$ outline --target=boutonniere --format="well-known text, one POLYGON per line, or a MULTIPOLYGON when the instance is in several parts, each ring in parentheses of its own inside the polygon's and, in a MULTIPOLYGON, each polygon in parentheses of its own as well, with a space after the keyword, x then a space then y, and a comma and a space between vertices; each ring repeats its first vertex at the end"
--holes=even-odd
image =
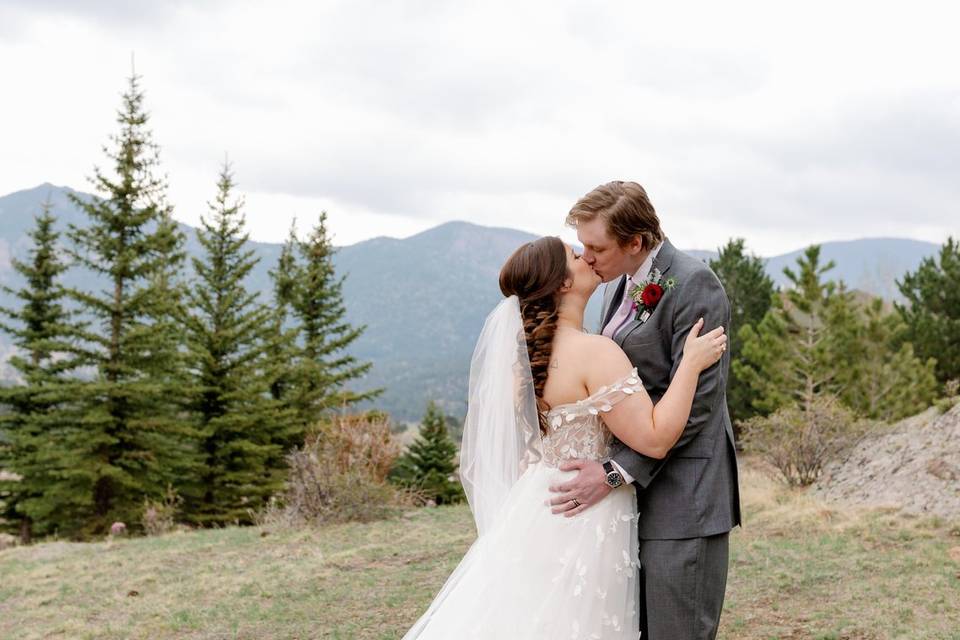
POLYGON ((650 316, 661 300, 665 292, 676 287, 678 283, 674 277, 663 279, 663 274, 657 269, 653 269, 646 279, 633 287, 629 292, 636 311, 635 320, 645 322, 650 316))

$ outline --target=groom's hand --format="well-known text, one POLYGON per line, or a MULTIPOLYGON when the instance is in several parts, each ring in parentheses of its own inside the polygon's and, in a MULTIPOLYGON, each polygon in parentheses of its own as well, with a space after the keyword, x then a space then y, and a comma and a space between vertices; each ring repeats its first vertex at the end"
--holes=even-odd
POLYGON ((566 517, 576 516, 590 506, 596 504, 606 497, 612 489, 606 482, 606 475, 601 463, 590 460, 569 460, 563 462, 559 468, 563 471, 579 470, 577 476, 567 482, 549 487, 550 491, 556 494, 549 502, 554 514, 562 514, 566 517))

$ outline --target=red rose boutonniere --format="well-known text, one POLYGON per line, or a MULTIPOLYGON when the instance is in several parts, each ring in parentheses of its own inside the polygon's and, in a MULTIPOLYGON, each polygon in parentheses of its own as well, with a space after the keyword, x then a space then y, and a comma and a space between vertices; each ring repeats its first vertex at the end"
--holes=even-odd
POLYGON ((678 284, 674 278, 667 278, 664 282, 661 271, 654 269, 646 280, 633 287, 628 294, 634 301, 636 311, 635 320, 645 322, 650 316, 661 300, 666 291, 673 289, 678 284))

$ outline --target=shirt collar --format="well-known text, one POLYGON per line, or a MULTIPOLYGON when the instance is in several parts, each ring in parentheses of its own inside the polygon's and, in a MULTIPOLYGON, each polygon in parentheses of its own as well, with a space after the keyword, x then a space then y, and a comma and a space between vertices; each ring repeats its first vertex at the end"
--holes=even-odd
POLYGON ((645 280, 649 276, 654 260, 664 244, 662 241, 652 249, 647 257, 636 272, 628 278, 632 283, 636 284, 645 280))

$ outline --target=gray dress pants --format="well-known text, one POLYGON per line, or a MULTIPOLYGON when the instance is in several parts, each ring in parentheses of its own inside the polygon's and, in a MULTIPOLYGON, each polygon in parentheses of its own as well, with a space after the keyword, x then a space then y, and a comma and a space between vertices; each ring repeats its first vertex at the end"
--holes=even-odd
POLYGON ((675 540, 640 540, 641 585, 640 608, 641 640, 714 640, 717 634, 726 586, 729 552, 729 532, 709 537, 675 540))

